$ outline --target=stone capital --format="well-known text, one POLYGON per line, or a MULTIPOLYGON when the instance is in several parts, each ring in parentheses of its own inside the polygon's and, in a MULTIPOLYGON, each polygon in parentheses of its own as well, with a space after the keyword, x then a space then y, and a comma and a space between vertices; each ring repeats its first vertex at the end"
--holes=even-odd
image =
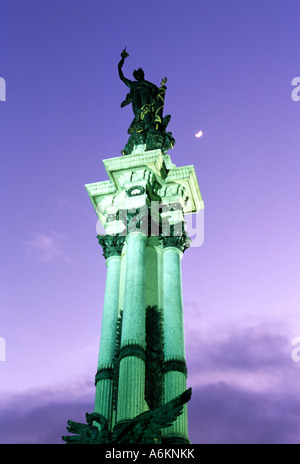
POLYGON ((176 248, 182 252, 183 252, 190 247, 191 240, 186 233, 184 229, 184 225, 183 221, 179 226, 178 228, 178 224, 172 225, 171 224, 169 234, 164 235, 164 232, 161 236, 161 240, 163 245, 163 248, 169 248, 171 247, 176 248))
POLYGON ((190 243, 191 241, 188 236, 185 233, 180 236, 163 236, 161 237, 162 243, 164 248, 169 248, 171 247, 176 248, 182 252, 183 252, 190 247, 190 243))
POLYGON ((97 238, 99 243, 102 247, 103 251, 103 256, 107 259, 113 256, 120 256, 122 252, 123 247, 125 240, 125 236, 114 235, 116 236, 108 235, 103 236, 98 234, 97 238))

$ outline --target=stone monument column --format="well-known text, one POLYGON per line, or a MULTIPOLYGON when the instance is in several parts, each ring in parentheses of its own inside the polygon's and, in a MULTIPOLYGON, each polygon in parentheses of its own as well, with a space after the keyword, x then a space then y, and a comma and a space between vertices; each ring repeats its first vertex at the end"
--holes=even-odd
POLYGON ((95 379, 96 388, 95 405, 95 412, 103 415, 107 420, 109 427, 113 426, 113 375, 116 340, 116 333, 119 303, 120 266, 121 260, 121 254, 125 238, 126 237, 112 236, 98 236, 98 240, 103 249, 103 255, 106 259, 107 273, 103 308, 101 332, 101 340, 99 352, 97 372, 95 379))
POLYGON ((172 116, 164 114, 166 86, 167 79, 163 78, 159 87, 146 79, 143 69, 139 68, 133 72, 134 80, 128 79, 123 72, 124 62, 130 56, 124 48, 118 66, 119 77, 129 90, 121 106, 132 105, 134 118, 127 130, 129 137, 119 156, 104 159, 103 163, 109 180, 87 184, 86 188, 99 221, 107 234, 98 238, 106 258, 107 272, 98 367, 96 377, 96 389, 95 412, 86 415, 86 424, 69 421, 68 431, 78 436, 62 437, 69 443, 160 444, 188 444, 187 404, 191 397, 191 388, 187 388, 181 274, 181 259, 190 242, 184 228, 186 215, 199 212, 204 206, 193 164, 177 168, 167 153, 174 146, 175 140, 168 127, 172 116))

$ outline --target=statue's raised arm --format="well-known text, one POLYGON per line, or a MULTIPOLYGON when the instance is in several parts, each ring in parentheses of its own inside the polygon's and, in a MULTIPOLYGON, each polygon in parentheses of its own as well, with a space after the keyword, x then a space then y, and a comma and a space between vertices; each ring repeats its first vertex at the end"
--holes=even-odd
POLYGON ((119 63, 118 64, 118 70, 120 79, 130 88, 131 88, 131 81, 125 77, 123 73, 122 68, 124 64, 125 60, 129 55, 127 51, 126 50, 126 46, 125 48, 121 53, 121 59, 119 63))

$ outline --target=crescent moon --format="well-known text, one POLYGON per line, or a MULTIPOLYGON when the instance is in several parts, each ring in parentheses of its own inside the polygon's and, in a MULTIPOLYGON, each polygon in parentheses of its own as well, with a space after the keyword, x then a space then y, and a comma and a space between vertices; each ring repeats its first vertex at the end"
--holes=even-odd
POLYGON ((202 137, 203 133, 201 129, 199 132, 195 134, 195 137, 199 138, 202 137))

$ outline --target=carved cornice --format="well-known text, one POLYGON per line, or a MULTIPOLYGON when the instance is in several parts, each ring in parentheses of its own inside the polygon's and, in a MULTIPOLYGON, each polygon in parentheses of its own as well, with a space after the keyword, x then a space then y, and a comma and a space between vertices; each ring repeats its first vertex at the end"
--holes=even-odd
POLYGON ((107 195, 112 194, 116 192, 116 186, 109 180, 107 181, 103 181, 95 183, 87 184, 85 186, 90 196, 101 195, 107 195))
MULTIPOLYGON (((194 166, 177 167, 162 154, 161 150, 141 151, 131 155, 107 159, 103 161, 110 180, 85 185, 101 225, 106 229, 106 218, 117 210, 122 208, 141 207, 143 202, 160 201, 164 204, 179 202, 182 206, 182 215, 196 213, 205 207, 204 206, 195 172, 194 166)), ((121 224, 116 224, 108 233, 116 233, 120 233, 121 224)), ((179 210, 175 213, 173 208, 174 214, 180 214, 179 210)))
POLYGON ((103 235, 98 235, 97 238, 100 245, 102 246, 103 250, 103 256, 107 259, 112 256, 120 256, 122 251, 125 240, 126 237, 117 235, 113 236, 109 235, 101 236, 103 235))
POLYGON ((129 155, 125 157, 124 156, 107 159, 103 160, 104 167, 110 176, 114 171, 126 170, 132 168, 137 168, 141 167, 146 166, 153 170, 155 173, 160 174, 164 169, 164 162, 163 155, 160 149, 155 150, 151 150, 137 154, 129 155))

